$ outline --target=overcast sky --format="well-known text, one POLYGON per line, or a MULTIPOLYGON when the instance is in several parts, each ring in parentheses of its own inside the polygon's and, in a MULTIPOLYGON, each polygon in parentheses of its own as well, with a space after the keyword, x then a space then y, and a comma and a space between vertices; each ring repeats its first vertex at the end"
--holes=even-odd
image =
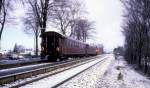
POLYGON ((121 32, 122 30, 121 26, 122 24, 122 18, 123 20, 122 16, 123 8, 121 3, 120 0, 86 0, 86 4, 88 12, 89 12, 89 16, 92 20, 96 21, 96 28, 97 32, 96 36, 95 41, 102 42, 100 43, 104 44, 105 50, 111 50, 116 47, 124 44, 124 38, 121 32))
MULTIPOLYGON (((86 8, 88 12, 87 16, 91 21, 95 21, 96 34, 94 35, 93 42, 102 43, 107 51, 111 51, 112 49, 116 47, 124 44, 124 38, 121 32, 122 31, 121 27, 122 23, 122 14, 123 8, 121 3, 120 0, 84 0, 86 8)), ((24 35, 23 28, 21 22, 22 21, 21 19, 24 15, 24 11, 22 10, 22 6, 18 4, 18 5, 15 11, 14 12, 15 14, 13 15, 17 16, 17 21, 15 26, 6 26, 6 31, 5 29, 2 38, 2 49, 11 49, 13 48, 15 43, 17 43, 25 46, 26 47, 33 48, 34 41, 32 37, 25 34, 24 35)))

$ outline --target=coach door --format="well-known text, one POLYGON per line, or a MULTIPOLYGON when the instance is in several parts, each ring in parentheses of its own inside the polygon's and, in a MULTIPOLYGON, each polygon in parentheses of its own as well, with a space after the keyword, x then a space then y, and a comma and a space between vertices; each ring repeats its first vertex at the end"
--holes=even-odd
POLYGON ((53 56, 55 51, 54 52, 55 44, 55 37, 53 36, 48 36, 47 41, 47 53, 51 56, 53 56))
POLYGON ((48 39, 47 42, 47 50, 49 55, 53 57, 56 57, 57 55, 56 49, 58 45, 58 41, 59 41, 57 37, 58 36, 53 36, 55 35, 51 36, 48 36, 50 37, 46 39, 48 39))

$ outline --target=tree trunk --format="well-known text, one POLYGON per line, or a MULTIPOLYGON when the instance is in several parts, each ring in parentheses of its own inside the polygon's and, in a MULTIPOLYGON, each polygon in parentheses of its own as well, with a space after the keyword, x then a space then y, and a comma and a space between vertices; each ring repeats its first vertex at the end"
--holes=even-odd
MULTIPOLYGON (((4 26, 5 25, 5 21, 6 21, 6 13, 4 8, 4 17, 2 23, 1 23, 1 29, 0 29, 0 41, 1 41, 1 38, 2 38, 2 32, 3 32, 4 26)), ((1 44, 0 44, 0 49, 1 49, 1 44)), ((0 42, 1 43, 1 42, 0 42)))
POLYGON ((41 28, 41 39, 42 37, 41 46, 41 58, 44 59, 45 57, 45 51, 46 53, 45 48, 46 50, 45 43, 45 37, 44 33, 46 29, 47 16, 48 10, 49 0, 45 0, 44 5, 42 9, 42 14, 41 12, 42 17, 41 28))
POLYGON ((0 13, 1 15, 2 4, 2 0, 0 0, 0 13))
POLYGON ((35 55, 38 56, 38 36, 36 32, 35 41, 35 55))

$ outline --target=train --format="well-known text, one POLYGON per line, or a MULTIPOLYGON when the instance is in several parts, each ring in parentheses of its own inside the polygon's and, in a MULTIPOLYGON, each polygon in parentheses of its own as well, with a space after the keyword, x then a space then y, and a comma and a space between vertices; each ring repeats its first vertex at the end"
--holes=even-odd
POLYGON ((45 32, 44 35, 45 36, 44 39, 45 43, 43 49, 44 47, 44 52, 43 50, 44 56, 45 58, 50 61, 58 61, 66 59, 72 57, 70 58, 74 57, 76 58, 77 57, 84 57, 93 56, 101 54, 102 50, 101 48, 93 45, 90 45, 80 41, 72 39, 68 37, 66 37, 62 35, 59 33, 52 31, 48 31, 50 32, 45 32))

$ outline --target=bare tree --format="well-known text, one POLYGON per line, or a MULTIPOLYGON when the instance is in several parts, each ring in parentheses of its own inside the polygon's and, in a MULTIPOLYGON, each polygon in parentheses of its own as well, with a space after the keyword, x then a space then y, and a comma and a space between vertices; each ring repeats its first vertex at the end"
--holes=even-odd
POLYGON ((38 49, 39 51, 38 46, 38 40, 40 32, 39 24, 37 15, 35 14, 37 13, 32 12, 34 13, 30 13, 33 11, 31 10, 32 11, 28 10, 31 12, 26 14, 29 16, 24 19, 25 28, 27 28, 23 31, 25 31, 25 33, 33 35, 35 39, 35 55, 38 56, 38 49))
POLYGON ((45 50, 45 39, 44 41, 45 38, 44 33, 46 30, 47 22, 48 18, 48 14, 49 10, 52 6, 53 4, 53 0, 26 0, 26 2, 23 2, 30 6, 32 11, 31 12, 32 15, 34 12, 34 16, 37 18, 35 18, 36 20, 35 24, 36 24, 38 30, 39 27, 40 31, 40 35, 42 39, 41 44, 41 57, 44 58, 45 54, 44 56, 45 50))
POLYGON ((50 21, 53 25, 55 27, 59 29, 60 29, 60 30, 64 36, 65 34, 66 36, 66 31, 70 24, 70 20, 71 21, 69 8, 70 8, 66 0, 61 1, 59 0, 60 1, 55 1, 54 3, 55 5, 52 9, 50 15, 51 13, 50 21))
MULTIPOLYGON (((11 0, 0 0, 0 45, 1 43, 1 39, 4 28, 6 21, 9 15, 9 11, 12 10, 11 0)), ((1 48, 1 44, 0 46, 1 48)))
POLYGON ((54 5, 51 11, 50 12, 50 21, 54 27, 59 29, 63 35, 68 36, 67 33, 69 29, 71 32, 71 28, 74 24, 75 23, 75 19, 79 17, 81 15, 79 15, 81 11, 81 5, 77 0, 73 1, 69 0, 55 0, 54 5))
POLYGON ((72 32, 72 36, 70 37, 76 37, 76 39, 81 40, 84 42, 86 42, 87 39, 90 35, 94 28, 94 22, 91 22, 86 19, 77 19, 75 22, 74 26, 72 30, 75 30, 73 31, 72 32))

